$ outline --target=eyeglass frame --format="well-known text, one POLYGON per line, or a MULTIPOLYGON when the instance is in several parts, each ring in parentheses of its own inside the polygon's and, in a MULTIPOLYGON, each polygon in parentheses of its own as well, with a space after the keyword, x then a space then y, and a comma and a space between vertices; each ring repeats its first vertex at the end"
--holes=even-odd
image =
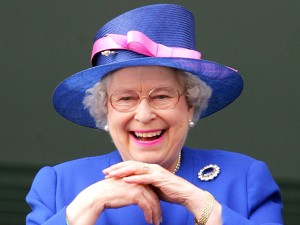
MULTIPOLYGON (((162 110, 166 110, 174 108, 178 103, 180 101, 180 97, 184 95, 185 95, 186 90, 183 90, 181 94, 178 89, 170 87, 159 87, 150 90, 147 95, 143 95, 140 92, 130 89, 119 90, 110 95, 110 96, 108 99, 108 100, 113 108, 118 111, 121 112, 131 112, 135 110, 137 108, 144 98, 146 98, 150 106, 154 108, 155 109, 162 110), (178 94, 173 97, 176 97, 177 95, 177 100, 175 104, 171 107, 165 108, 158 108, 154 105, 152 105, 152 102, 150 96, 155 90, 160 89, 164 89, 162 88, 166 88, 175 90, 177 93, 178 94), (112 96, 121 91, 132 91, 138 94, 139 98, 139 100, 137 104, 133 107, 128 110, 123 110, 117 109, 114 105, 112 101, 112 96)), ((107 95, 108 97, 108 92, 107 95)))

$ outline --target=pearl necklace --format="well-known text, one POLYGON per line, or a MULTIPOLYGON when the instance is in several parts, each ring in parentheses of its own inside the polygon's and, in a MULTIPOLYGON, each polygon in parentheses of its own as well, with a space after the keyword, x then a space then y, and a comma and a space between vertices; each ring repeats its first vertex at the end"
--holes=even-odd
POLYGON ((176 174, 180 167, 181 163, 181 153, 180 151, 178 161, 174 170, 173 169, 173 174, 176 174))

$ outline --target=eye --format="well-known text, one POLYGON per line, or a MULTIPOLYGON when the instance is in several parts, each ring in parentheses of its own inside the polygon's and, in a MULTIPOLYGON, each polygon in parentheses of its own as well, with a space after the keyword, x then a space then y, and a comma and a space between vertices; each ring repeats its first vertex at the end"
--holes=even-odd
POLYGON ((121 91, 114 93, 111 97, 111 99, 115 102, 125 102, 134 101, 138 99, 139 99, 139 95, 136 92, 132 91, 121 91))
POLYGON ((177 94, 176 90, 175 90, 171 88, 160 88, 155 90, 150 94, 150 98, 153 100, 167 100, 171 98, 174 98, 177 94))
POLYGON ((154 99, 161 100, 172 98, 173 97, 167 94, 155 94, 157 95, 153 95, 152 94, 151 99, 156 100, 154 99))
POLYGON ((132 96, 121 96, 116 100, 119 101, 128 101, 134 99, 134 97, 132 96))

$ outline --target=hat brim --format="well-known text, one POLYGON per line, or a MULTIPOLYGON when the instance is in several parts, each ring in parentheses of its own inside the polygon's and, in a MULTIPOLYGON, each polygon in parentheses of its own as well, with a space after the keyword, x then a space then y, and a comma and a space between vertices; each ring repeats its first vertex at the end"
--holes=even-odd
POLYGON ((86 94, 86 90, 94 86, 106 74, 112 71, 127 67, 142 66, 162 66, 175 68, 189 72, 197 76, 208 85, 212 88, 213 92, 208 104, 208 108, 199 115, 200 119, 208 116, 224 108, 236 99, 240 94, 243 88, 243 81, 239 73, 235 70, 215 62, 204 60, 181 58, 158 58, 146 57, 115 63, 97 66, 79 72, 67 78, 57 86, 53 94, 53 104, 56 111, 65 118, 80 125, 92 128, 96 128, 95 120, 92 117, 87 109, 84 109, 83 100, 86 94))

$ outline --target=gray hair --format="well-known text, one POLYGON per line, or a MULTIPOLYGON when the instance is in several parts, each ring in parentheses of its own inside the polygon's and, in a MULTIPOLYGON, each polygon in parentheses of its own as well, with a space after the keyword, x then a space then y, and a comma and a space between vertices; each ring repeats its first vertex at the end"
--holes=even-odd
MULTIPOLYGON (((193 120, 194 122, 198 121, 200 114, 207 108, 208 102, 210 98, 212 93, 212 89, 197 76, 185 71, 178 70, 182 83, 185 88, 185 92, 186 100, 189 106, 194 106, 194 113, 193 120)), ((106 92, 108 79, 114 73, 112 72, 104 76, 101 81, 96 83, 93 87, 87 90, 83 102, 84 108, 89 110, 90 114, 94 118, 97 128, 103 129, 107 122, 107 109, 108 97, 106 92)))

